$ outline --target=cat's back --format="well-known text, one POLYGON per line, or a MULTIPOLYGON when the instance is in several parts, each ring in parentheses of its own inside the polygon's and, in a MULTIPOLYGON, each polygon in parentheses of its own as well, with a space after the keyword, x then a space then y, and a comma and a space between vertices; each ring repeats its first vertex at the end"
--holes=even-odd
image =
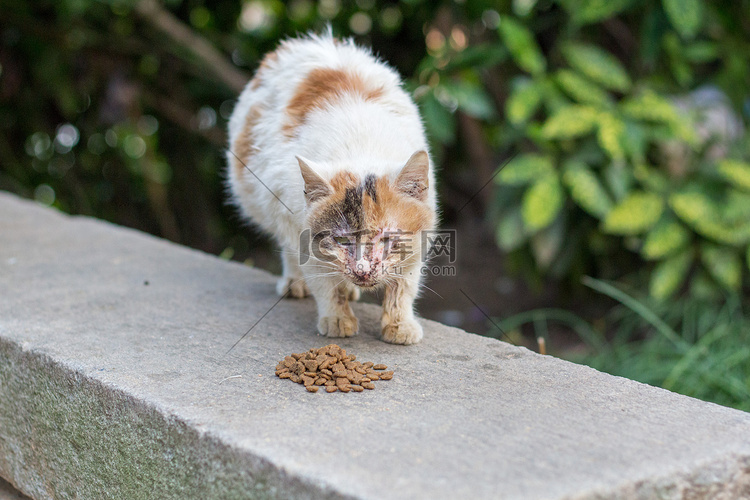
POLYGON ((415 151, 428 149, 417 107, 402 87, 398 73, 350 40, 337 40, 329 33, 287 40, 264 58, 255 75, 241 94, 229 122, 229 139, 227 180, 235 202, 242 207, 244 213, 273 233, 281 218, 296 221, 294 214, 302 214, 305 206, 301 176, 295 156, 300 156, 318 162, 318 173, 329 179, 341 169, 355 166, 365 170, 354 173, 384 175, 398 171, 415 151))
POLYGON ((395 116, 415 119, 421 132, 418 111, 409 97, 402 89, 399 75, 391 68, 374 57, 369 50, 359 47, 351 40, 339 40, 328 34, 286 40, 274 51, 266 55, 254 77, 242 93, 229 124, 230 137, 232 144, 244 129, 255 128, 258 142, 276 139, 281 143, 289 143, 300 137, 301 129, 315 111, 349 106, 348 115, 353 115, 357 104, 372 104, 395 116))

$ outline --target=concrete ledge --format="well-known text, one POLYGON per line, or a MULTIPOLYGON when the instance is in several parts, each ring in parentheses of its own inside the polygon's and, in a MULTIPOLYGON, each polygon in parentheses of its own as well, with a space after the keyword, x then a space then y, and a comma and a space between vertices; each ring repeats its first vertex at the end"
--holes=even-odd
POLYGON ((277 300, 271 275, 96 220, 66 216, 0 192, 0 475, 33 498, 561 498, 750 498, 750 414, 691 399, 425 320, 425 341, 413 347, 393 346, 377 341, 378 309, 367 305, 356 306, 364 332, 339 343, 364 359, 383 362, 396 369, 396 378, 362 394, 312 394, 272 374, 276 362, 285 355, 329 343, 315 334, 313 300, 281 301, 228 356, 225 351, 277 300))

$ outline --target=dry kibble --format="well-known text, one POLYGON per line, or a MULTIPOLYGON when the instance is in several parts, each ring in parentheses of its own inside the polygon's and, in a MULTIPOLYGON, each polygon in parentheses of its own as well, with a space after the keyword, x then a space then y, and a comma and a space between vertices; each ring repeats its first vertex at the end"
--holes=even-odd
POLYGON ((294 353, 286 357, 276 365, 275 374, 280 378, 290 380, 304 385, 308 392, 317 392, 321 386, 329 393, 336 392, 362 392, 366 389, 371 390, 375 388, 374 380, 392 380, 394 371, 384 371, 388 367, 383 364, 376 364, 372 362, 358 362, 355 354, 347 354, 346 350, 333 343, 324 347, 311 349, 303 353, 294 353))

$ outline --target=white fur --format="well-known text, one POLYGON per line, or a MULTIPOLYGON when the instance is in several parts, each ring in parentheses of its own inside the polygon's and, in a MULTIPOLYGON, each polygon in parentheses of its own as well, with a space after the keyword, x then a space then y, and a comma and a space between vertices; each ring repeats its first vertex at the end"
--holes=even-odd
MULTIPOLYGON (((277 53, 278 57, 268 63, 256 88, 250 83, 241 94, 229 122, 228 182, 234 201, 248 218, 276 237, 283 249, 287 286, 301 276, 294 261, 299 252, 299 235, 305 229, 305 207, 304 186, 296 156, 303 157, 320 176, 328 180, 343 168, 357 174, 363 179, 368 174, 396 176, 414 152, 428 149, 418 109, 401 86, 400 78, 395 71, 375 58, 369 51, 356 46, 351 40, 337 42, 328 34, 284 41, 277 53), (285 111, 299 84, 316 68, 342 69, 356 74, 372 88, 383 88, 382 96, 369 101, 356 94, 340 98, 324 109, 314 109, 289 139, 281 129, 290 120, 285 111), (253 151, 248 158, 240 158, 248 166, 239 175, 233 165, 236 160, 231 150, 244 127, 247 114, 256 106, 262 109, 262 117, 252 133, 253 151)), ((436 211, 433 165, 430 165, 428 204, 436 211)))

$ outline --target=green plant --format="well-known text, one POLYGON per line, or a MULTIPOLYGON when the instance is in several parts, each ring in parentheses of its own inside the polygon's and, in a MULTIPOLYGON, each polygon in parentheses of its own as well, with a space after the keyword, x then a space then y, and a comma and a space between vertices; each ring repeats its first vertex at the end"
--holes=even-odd
POLYGON ((605 3, 592 0, 514 2, 496 16, 496 36, 465 50, 457 50, 455 40, 434 44, 418 75, 423 86, 418 91, 432 136, 445 143, 454 140, 455 119, 450 112, 455 109, 486 123, 485 132, 497 148, 516 154, 495 178, 498 185, 495 209, 497 244, 519 263, 533 261, 532 272, 577 280, 584 273, 617 279, 645 266, 648 270, 646 287, 655 298, 666 299, 685 286, 696 296, 716 295, 722 289, 738 293, 750 267, 750 140, 744 135, 738 111, 750 80, 746 68, 750 59, 750 41, 735 31, 750 15, 749 7, 729 2, 626 0, 605 3), (492 71, 500 71, 508 84, 501 92, 493 92, 492 71), (720 127, 710 120, 717 112, 725 119, 720 127), (701 84, 704 90, 686 94, 701 84))
POLYGON ((546 337, 547 323, 552 322, 572 328, 589 347, 585 354, 570 352, 564 357, 606 372, 665 388, 682 394, 750 411, 750 318, 744 313, 742 300, 737 295, 728 295, 723 305, 688 297, 673 301, 668 306, 644 294, 637 298, 621 288, 607 282, 587 277, 583 280, 586 285, 616 301, 618 305, 612 308, 598 327, 594 327, 576 315, 569 312, 556 309, 530 311, 505 319, 499 323, 502 329, 515 329, 526 323, 533 324, 536 335, 546 337), (605 338, 604 332, 610 332, 609 338, 605 338))

